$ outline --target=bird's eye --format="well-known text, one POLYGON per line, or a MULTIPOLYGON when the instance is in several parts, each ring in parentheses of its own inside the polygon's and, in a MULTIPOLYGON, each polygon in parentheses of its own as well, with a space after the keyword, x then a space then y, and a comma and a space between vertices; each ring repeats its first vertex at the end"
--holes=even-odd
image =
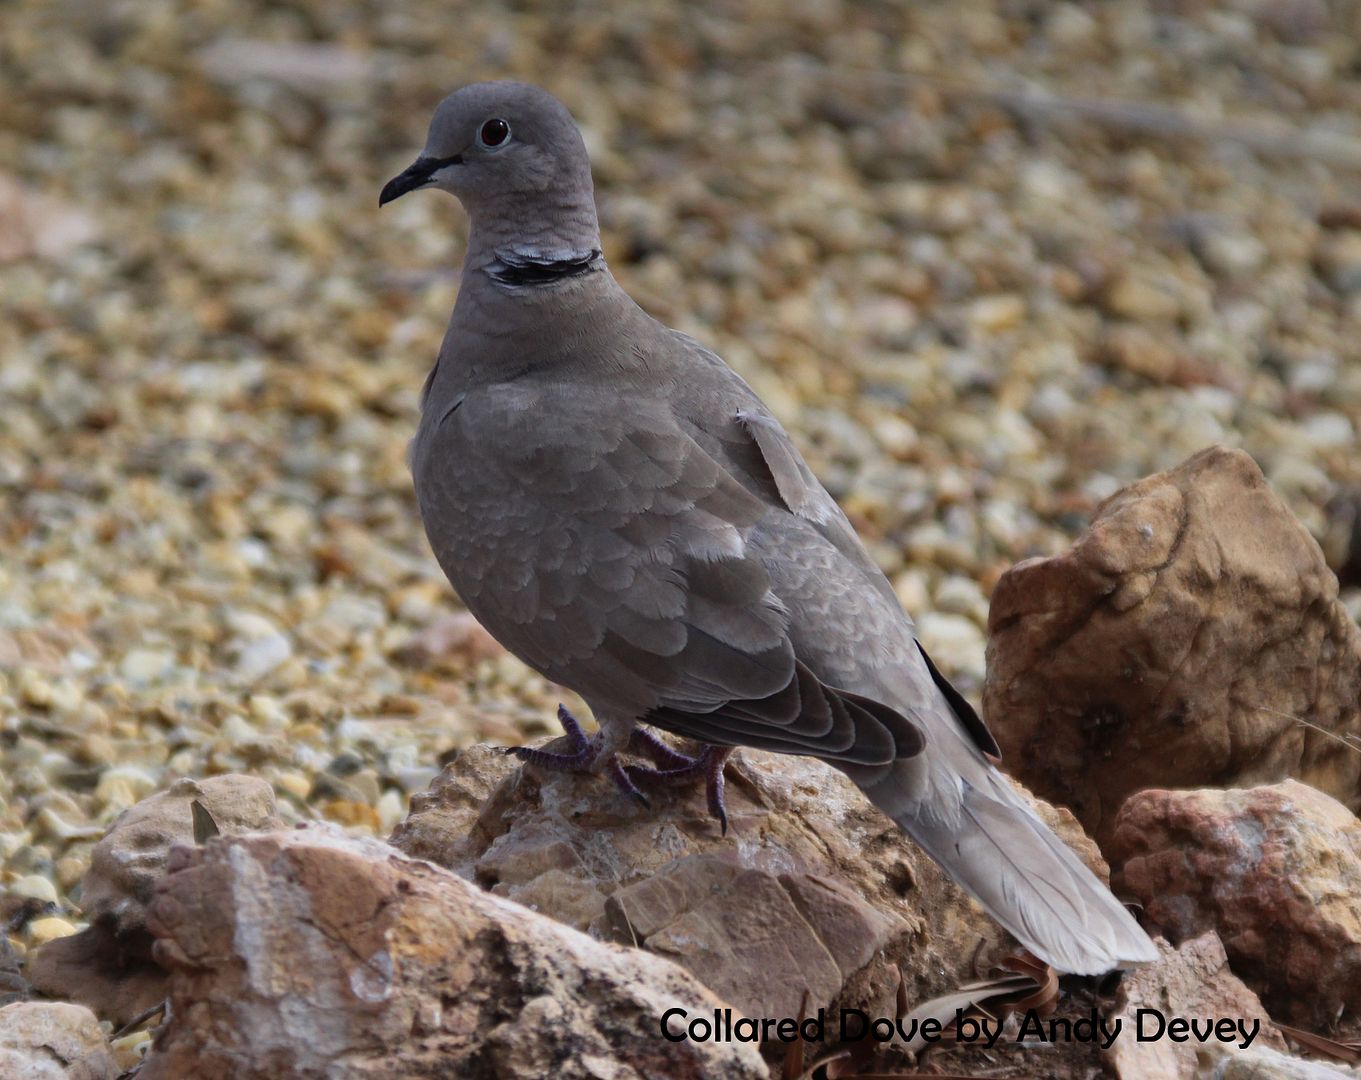
POLYGON ((504 119, 495 118, 486 121, 482 126, 479 133, 479 140, 485 147, 494 148, 503 144, 510 138, 510 126, 504 119))

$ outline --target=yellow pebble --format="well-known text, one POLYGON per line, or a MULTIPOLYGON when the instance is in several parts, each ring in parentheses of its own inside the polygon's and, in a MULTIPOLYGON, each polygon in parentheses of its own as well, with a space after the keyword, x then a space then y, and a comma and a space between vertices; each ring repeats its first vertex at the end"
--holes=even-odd
POLYGON ((321 806, 322 813, 330 820, 347 827, 358 828, 376 835, 381 827, 380 819, 374 807, 364 803, 348 800, 331 800, 321 806))
POLYGON ((310 792, 312 787, 311 781, 301 773, 290 772, 279 775, 274 781, 276 787, 300 800, 306 799, 310 792))
POLYGON ((77 927, 65 920, 57 917, 47 917, 34 920, 27 925, 27 935, 30 947, 37 947, 50 941, 77 933, 77 927))

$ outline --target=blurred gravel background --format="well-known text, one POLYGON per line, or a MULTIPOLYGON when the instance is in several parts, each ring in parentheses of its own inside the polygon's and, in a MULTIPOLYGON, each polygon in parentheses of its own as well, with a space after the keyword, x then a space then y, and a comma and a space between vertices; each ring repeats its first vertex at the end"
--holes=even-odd
POLYGON ((425 547, 404 458, 421 388, 456 293, 464 220, 453 200, 427 192, 377 212, 377 191, 419 151, 431 106, 456 84, 512 76, 547 84, 581 119, 594 155, 608 260, 627 288, 653 313, 714 346, 764 394, 873 547, 943 667, 972 693, 981 678, 988 592, 1012 561, 1063 549, 1103 496, 1214 441, 1244 447, 1342 567, 1361 474, 1361 4, 1339 0, 802 2, 489 4, 215 0, 2 0, 0 15, 0 907, 22 945, 67 931, 90 843, 123 807, 179 777, 248 769, 272 781, 292 818, 320 816, 385 833, 451 750, 478 740, 513 741, 549 730, 558 693, 469 627, 425 547))

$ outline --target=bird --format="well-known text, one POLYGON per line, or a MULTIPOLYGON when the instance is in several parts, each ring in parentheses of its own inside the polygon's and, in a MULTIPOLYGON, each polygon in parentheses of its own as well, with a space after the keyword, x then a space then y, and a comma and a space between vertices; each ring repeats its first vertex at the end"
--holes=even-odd
POLYGON ((567 106, 540 87, 494 80, 462 86, 437 104, 421 155, 380 190, 379 207, 418 189, 439 189, 459 199, 470 224, 458 293, 444 340, 425 384, 410 459, 417 504, 434 555, 465 606, 510 653, 585 700, 598 726, 590 737, 564 707, 558 708, 570 750, 512 749, 531 765, 604 774, 641 801, 646 783, 705 782, 710 809, 726 833, 722 768, 736 746, 819 758, 838 768, 1026 948, 1061 972, 1096 975, 1156 958, 1156 948, 1125 907, 1043 823, 997 768, 998 744, 965 698, 943 677, 915 637, 913 623, 846 517, 762 399, 713 350, 652 318, 622 289, 603 256, 588 148, 567 106), (688 739, 701 748, 692 756, 674 749, 651 729, 688 739), (652 766, 622 763, 625 753, 651 758, 652 766))

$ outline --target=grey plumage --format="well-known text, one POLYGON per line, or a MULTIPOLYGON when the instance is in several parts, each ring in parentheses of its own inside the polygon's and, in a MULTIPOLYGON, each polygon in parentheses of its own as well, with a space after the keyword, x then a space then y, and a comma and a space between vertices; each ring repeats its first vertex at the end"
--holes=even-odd
POLYGON ((818 756, 838 766, 1028 948, 1064 971, 1093 973, 1154 957, 1152 944, 1121 905, 1037 818, 984 757, 997 748, 966 702, 933 670, 890 586, 778 422, 750 388, 710 350, 648 317, 619 287, 602 258, 586 150, 566 108, 542 90, 511 82, 466 86, 440 103, 421 159, 384 189, 382 202, 427 185, 455 193, 470 214, 471 228, 460 293, 438 361, 427 382, 412 463, 419 505, 436 556, 466 605, 499 641, 541 674, 576 691, 590 704, 603 734, 598 764, 624 746, 638 721, 703 742, 818 756))

